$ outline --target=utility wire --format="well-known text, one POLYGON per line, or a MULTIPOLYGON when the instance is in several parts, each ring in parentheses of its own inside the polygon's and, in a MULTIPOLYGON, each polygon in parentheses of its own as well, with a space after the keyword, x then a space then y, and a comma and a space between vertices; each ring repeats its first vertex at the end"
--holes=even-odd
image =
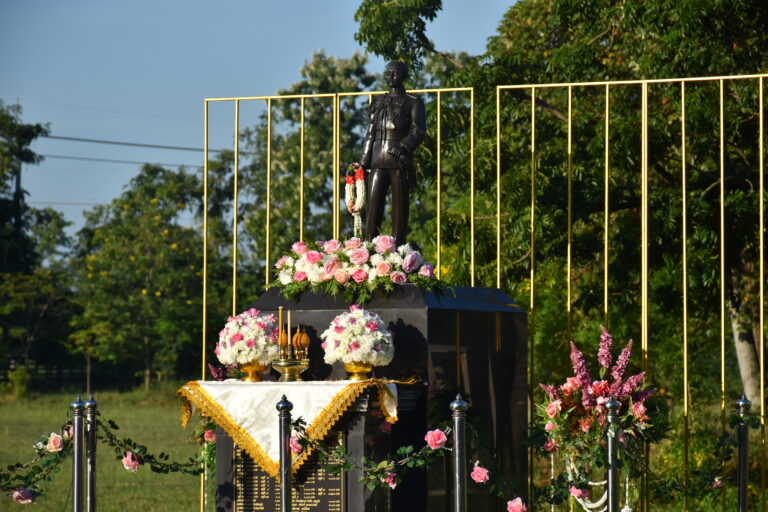
MULTIPOLYGON (((188 151, 201 152, 205 151, 201 148, 177 146, 162 145, 116 141, 96 139, 62 136, 50 135, 45 135, 44 137, 52 139, 71 141, 93 143, 130 146, 137 147, 141 147, 159 149, 164 149, 188 151)), ((209 152, 220 152, 224 150, 209 149, 209 152)))
POLYGON ((149 163, 160 166, 175 167, 183 167, 200 168, 203 166, 197 165, 163 163, 134 161, 113 159, 107 159, 87 157, 43 154, 41 156, 48 158, 53 158, 73 160, 92 161, 96 162, 115 163, 132 164, 143 165, 149 163))

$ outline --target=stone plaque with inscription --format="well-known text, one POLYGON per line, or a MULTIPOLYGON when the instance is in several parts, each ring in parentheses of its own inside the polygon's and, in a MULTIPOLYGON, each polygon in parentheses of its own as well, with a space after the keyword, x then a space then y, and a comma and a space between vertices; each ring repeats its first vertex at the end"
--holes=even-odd
MULTIPOLYGON (((306 465, 294 476, 292 492, 292 512, 340 512, 344 510, 342 502, 343 498, 342 478, 340 474, 333 475, 317 464, 306 465)), ((235 448, 235 460, 236 478, 235 491, 236 495, 235 512, 249 512, 262 511, 277 512, 281 511, 279 483, 277 479, 270 476, 254 462, 242 449, 235 448)))

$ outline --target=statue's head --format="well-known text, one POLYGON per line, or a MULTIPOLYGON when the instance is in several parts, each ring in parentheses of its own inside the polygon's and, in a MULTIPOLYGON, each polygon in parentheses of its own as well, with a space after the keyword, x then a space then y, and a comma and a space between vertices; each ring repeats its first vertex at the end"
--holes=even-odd
POLYGON ((395 87, 402 86, 404 81, 408 78, 408 69, 405 63, 401 62, 391 62, 387 64, 385 71, 385 79, 389 87, 395 87))

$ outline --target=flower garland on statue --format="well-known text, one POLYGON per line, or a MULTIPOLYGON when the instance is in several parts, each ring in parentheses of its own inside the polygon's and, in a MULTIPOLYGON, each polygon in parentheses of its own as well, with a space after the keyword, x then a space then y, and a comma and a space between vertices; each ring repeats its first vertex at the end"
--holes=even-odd
POLYGON ((357 305, 352 305, 348 311, 337 316, 333 319, 328 329, 320 335, 323 340, 322 347, 325 353, 324 359, 327 364, 332 364, 338 361, 345 363, 364 363, 376 366, 384 366, 390 363, 394 356, 394 346, 391 333, 381 318, 375 313, 361 308, 357 305))
POLYGON ((308 289, 333 295, 341 294, 347 303, 363 303, 370 299, 372 292, 378 288, 391 293, 396 284, 412 283, 427 291, 440 291, 441 282, 436 279, 432 265, 424 261, 423 256, 408 244, 396 246, 394 236, 381 235, 368 242, 356 237, 343 241, 335 240, 312 242, 299 241, 292 245, 292 253, 281 257, 275 264, 277 282, 271 285, 283 285, 282 295, 291 299, 308 289))
POLYGON ((262 314, 257 310, 252 308, 233 317, 229 317, 227 324, 219 333, 219 341, 215 348, 215 352, 220 362, 226 365, 245 364, 255 360, 264 365, 268 365, 279 356, 279 352, 277 319, 274 314, 262 314))
POLYGON ((354 221, 354 235, 358 237, 362 236, 362 227, 361 210, 365 207, 366 201, 365 173, 364 168, 357 162, 349 164, 346 174, 345 199, 349 213, 352 214, 354 221))

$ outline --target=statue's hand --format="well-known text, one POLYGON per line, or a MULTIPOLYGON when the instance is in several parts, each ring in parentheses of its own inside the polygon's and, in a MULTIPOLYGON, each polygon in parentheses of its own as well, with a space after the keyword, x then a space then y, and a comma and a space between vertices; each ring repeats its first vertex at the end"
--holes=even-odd
POLYGON ((399 147, 392 147, 387 150, 388 155, 389 154, 398 157, 407 155, 405 151, 399 147))

